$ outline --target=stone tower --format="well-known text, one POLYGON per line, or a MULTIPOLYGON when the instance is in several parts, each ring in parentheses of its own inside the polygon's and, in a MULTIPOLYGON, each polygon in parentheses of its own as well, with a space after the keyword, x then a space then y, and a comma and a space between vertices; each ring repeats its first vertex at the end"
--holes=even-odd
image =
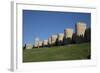
POLYGON ((40 41, 39 42, 39 47, 42 47, 42 43, 44 42, 40 41))
POLYGON ((67 40, 67 38, 71 38, 72 40, 73 30, 74 29, 68 28, 64 30, 64 36, 67 40))
POLYGON ((59 33, 58 36, 58 41, 63 41, 64 35, 64 33, 59 33))
POLYGON ((55 44, 57 39, 57 35, 52 35, 51 38, 51 44, 55 44))
POLYGON ((86 28, 86 23, 82 22, 77 22, 76 27, 76 35, 78 36, 82 36, 80 35, 84 36, 86 28))
POLYGON ((48 40, 43 40, 43 46, 48 46, 48 40))
POLYGON ((51 37, 49 37, 48 39, 48 43, 50 46, 52 42, 51 41, 51 37))

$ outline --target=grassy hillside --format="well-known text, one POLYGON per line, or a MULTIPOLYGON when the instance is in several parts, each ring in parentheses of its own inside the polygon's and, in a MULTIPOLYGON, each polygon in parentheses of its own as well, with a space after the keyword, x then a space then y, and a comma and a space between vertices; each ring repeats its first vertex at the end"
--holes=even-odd
POLYGON ((88 57, 90 54, 90 50, 91 46, 90 48, 90 43, 83 43, 81 44, 72 44, 64 46, 59 46, 47 48, 39 48, 29 49, 23 50, 23 62, 33 62, 46 61, 50 61, 65 60, 75 60, 88 59, 88 57))

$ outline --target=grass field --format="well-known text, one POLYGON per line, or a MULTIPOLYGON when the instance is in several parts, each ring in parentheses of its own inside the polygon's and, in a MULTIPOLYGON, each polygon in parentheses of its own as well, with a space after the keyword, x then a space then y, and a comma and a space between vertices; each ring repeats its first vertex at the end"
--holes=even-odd
POLYGON ((39 48, 29 49, 23 50, 23 62, 32 62, 47 61, 54 61, 69 60, 75 60, 88 59, 88 55, 89 57, 91 53, 90 54, 91 46, 90 48, 90 43, 84 43, 80 44, 72 44, 63 46, 59 46, 47 48, 39 48))

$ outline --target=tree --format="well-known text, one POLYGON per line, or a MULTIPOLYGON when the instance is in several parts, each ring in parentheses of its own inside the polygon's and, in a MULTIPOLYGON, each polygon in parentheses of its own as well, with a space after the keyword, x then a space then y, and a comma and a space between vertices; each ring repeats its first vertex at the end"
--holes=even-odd
POLYGON ((76 42, 76 35, 77 34, 73 33, 72 38, 72 43, 75 44, 76 42))
POLYGON ((63 39, 64 46, 65 45, 67 44, 67 40, 65 36, 63 39))
POLYGON ((76 36, 76 43, 83 43, 84 41, 84 36, 82 35, 78 36, 76 36))
POLYGON ((73 44, 78 43, 83 43, 84 41, 84 36, 82 35, 79 36, 78 34, 77 36, 75 32, 72 36, 72 43, 75 43, 73 44))
POLYGON ((72 44, 72 38, 65 38, 64 36, 63 43, 64 45, 71 44, 72 44))
POLYGON ((91 29, 89 28, 87 29, 86 30, 84 36, 84 41, 86 42, 90 42, 91 40, 91 29))
POLYGON ((26 43, 23 47, 23 50, 27 49, 26 48, 26 43))
POLYGON ((63 45, 63 40, 58 40, 57 38, 56 43, 56 45, 59 46, 63 45))

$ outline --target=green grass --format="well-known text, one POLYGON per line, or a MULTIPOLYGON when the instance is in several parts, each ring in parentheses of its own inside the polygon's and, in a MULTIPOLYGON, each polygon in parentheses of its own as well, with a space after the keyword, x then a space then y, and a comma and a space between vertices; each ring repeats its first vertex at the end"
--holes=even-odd
POLYGON ((90 48, 90 43, 83 43, 81 44, 72 44, 63 46, 59 46, 47 48, 39 48, 29 49, 23 50, 23 62, 32 62, 47 61, 54 61, 69 60, 75 60, 88 59, 87 57, 90 55, 90 50, 91 46, 90 48))

